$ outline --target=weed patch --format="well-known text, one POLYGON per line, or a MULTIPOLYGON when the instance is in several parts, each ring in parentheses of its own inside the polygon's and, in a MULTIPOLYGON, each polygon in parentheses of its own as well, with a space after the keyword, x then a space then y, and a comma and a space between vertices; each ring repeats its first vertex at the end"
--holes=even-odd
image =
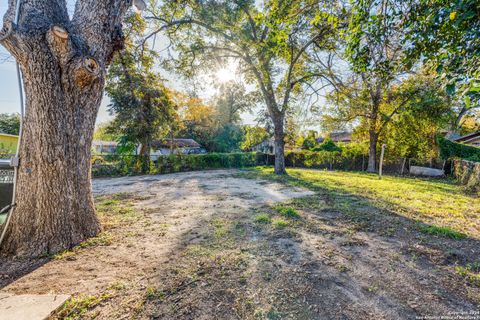
POLYGON ((299 213, 293 208, 289 207, 278 206, 274 208, 279 214, 285 217, 295 219, 299 219, 300 217, 299 213))
POLYGON ((273 219, 272 222, 273 227, 277 229, 284 229, 290 225, 290 223, 288 221, 281 218, 277 218, 279 219, 273 219))
POLYGON ((269 224, 271 223, 271 219, 269 215, 265 213, 261 214, 259 214, 255 216, 254 220, 256 223, 265 224, 269 224))
POLYGON ((465 267, 461 266, 456 266, 455 268, 455 272, 462 277, 470 284, 473 286, 480 287, 480 266, 479 262, 474 264, 467 264, 465 267))
POLYGON ((71 298, 65 302, 58 312, 57 315, 59 319, 70 320, 83 319, 87 312, 93 309, 100 304, 110 298, 110 294, 107 293, 99 296, 80 295, 80 296, 71 298))
POLYGON ((448 227, 428 226, 421 226, 420 229, 421 232, 427 234, 434 235, 438 235, 448 237, 452 239, 458 240, 462 239, 466 237, 466 235, 460 232, 454 230, 448 227))

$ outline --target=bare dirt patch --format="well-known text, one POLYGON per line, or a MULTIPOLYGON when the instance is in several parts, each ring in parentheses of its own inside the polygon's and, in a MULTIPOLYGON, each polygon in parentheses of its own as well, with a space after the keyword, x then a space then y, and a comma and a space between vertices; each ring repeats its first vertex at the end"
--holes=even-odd
POLYGON ((55 317, 62 319, 357 319, 412 319, 423 316, 441 316, 463 311, 478 311, 480 303, 480 285, 458 272, 458 266, 471 266, 468 275, 478 272, 475 261, 478 256, 478 241, 467 239, 457 240, 426 236, 417 232, 412 223, 389 212, 364 205, 356 211, 343 212, 334 207, 327 195, 319 191, 313 192, 263 180, 240 178, 236 169, 166 175, 95 180, 94 189, 99 213, 106 231, 71 251, 49 258, 49 262, 14 282, 16 274, 4 264, 0 271, 4 288, 0 292, 21 293, 67 293, 75 296, 55 317))

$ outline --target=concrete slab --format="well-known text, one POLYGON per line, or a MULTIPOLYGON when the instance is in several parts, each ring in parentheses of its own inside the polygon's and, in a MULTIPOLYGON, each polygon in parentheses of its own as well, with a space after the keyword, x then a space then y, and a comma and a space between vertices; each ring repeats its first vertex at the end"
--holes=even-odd
POLYGON ((0 320, 42 320, 46 319, 67 300, 71 297, 67 295, 17 295, 1 294, 0 292, 0 320))
POLYGON ((443 177, 445 174, 443 170, 426 167, 415 166, 411 166, 410 169, 410 174, 418 176, 435 177, 443 177))

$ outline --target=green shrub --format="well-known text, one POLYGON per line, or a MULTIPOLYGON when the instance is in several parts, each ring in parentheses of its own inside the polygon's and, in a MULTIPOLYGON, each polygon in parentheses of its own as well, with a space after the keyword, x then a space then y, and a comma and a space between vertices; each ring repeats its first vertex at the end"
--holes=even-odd
POLYGON ((352 152, 328 151, 319 151, 315 152, 311 151, 303 151, 297 152, 287 151, 285 154, 285 162, 288 167, 304 167, 308 168, 331 169, 334 167, 337 169, 350 170, 362 170, 362 160, 363 154, 355 152, 352 150, 348 150, 352 152))
POLYGON ((341 152, 342 150, 342 149, 334 143, 331 139, 327 138, 318 146, 313 149, 312 151, 322 151, 337 152, 341 152))
MULTIPOLYGON (((225 168, 238 168, 249 167, 266 164, 265 154, 259 153, 211 153, 207 154, 187 155, 180 154, 178 155, 170 155, 160 156, 155 162, 151 161, 147 169, 144 173, 149 174, 158 174, 180 172, 214 169, 225 168)), ((138 156, 118 156, 108 160, 112 161, 108 164, 92 167, 92 175, 96 177, 107 176, 115 176, 135 174, 139 172, 138 161, 138 156)))

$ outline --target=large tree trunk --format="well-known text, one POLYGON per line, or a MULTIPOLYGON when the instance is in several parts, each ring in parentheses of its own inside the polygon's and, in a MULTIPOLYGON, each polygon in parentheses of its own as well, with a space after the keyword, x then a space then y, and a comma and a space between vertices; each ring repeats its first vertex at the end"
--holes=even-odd
POLYGON ((376 132, 370 130, 369 135, 369 150, 368 163, 367 172, 371 172, 372 173, 376 172, 376 155, 378 140, 378 136, 376 132))
POLYGON ((285 140, 284 125, 284 120, 283 116, 277 116, 273 119, 274 121, 274 134, 275 160, 274 173, 281 175, 286 174, 285 163, 285 154, 284 150, 285 144, 284 138, 285 140))
POLYGON ((119 49, 121 40, 121 20, 129 2, 124 0, 111 1, 79 0, 73 18, 70 22, 64 1, 43 1, 23 0, 19 24, 13 24, 15 1, 10 0, 4 27, 0 34, 0 43, 6 47, 19 62, 23 74, 26 96, 26 115, 20 151, 20 162, 15 207, 1 247, 2 254, 32 256, 55 253, 70 248, 100 231, 100 226, 96 217, 91 190, 91 145, 96 117, 102 98, 106 68, 114 52, 119 49))

